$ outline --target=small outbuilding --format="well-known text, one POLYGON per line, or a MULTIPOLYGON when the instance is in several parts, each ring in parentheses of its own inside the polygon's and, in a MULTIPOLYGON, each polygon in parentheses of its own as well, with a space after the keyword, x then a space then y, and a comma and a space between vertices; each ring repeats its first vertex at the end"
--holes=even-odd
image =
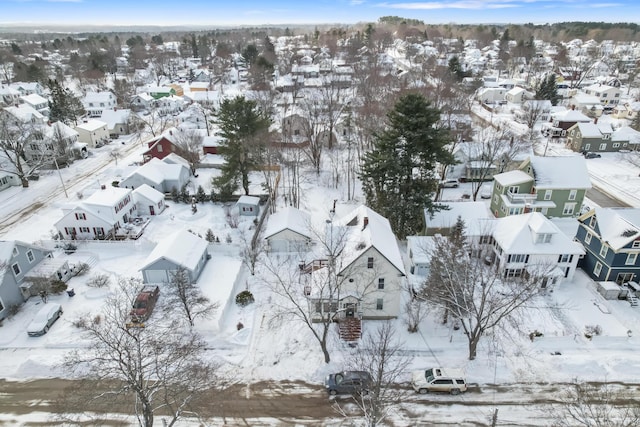
POLYGON ((239 199, 236 204, 238 209, 239 215, 246 216, 259 216, 259 208, 260 198, 255 196, 242 195, 239 199))
POLYGON ((265 239, 268 245, 269 250, 273 252, 294 252, 298 253, 307 251, 311 242, 310 229, 310 215, 292 206, 288 206, 282 210, 271 215, 269 218, 265 232, 265 239))

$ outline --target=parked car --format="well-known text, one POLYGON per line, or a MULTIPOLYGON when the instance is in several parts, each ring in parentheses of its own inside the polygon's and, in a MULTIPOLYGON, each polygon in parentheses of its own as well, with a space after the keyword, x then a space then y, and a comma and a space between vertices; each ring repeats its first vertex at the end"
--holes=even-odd
POLYGON ((444 180, 440 182, 439 186, 442 188, 457 188, 459 184, 457 179, 449 179, 448 180, 444 180))
POLYGON ((367 394, 373 381, 371 376, 368 372, 362 371, 344 371, 337 373, 328 375, 325 380, 325 388, 330 395, 345 394, 367 394))
POLYGON ((584 156, 586 159, 601 158, 601 156, 599 153, 591 152, 586 152, 584 155, 584 156))
POLYGON ((158 299, 159 295, 159 287, 152 285, 145 285, 139 292, 133 304, 130 314, 130 319, 132 324, 141 324, 147 320, 151 315, 158 299))
POLYGON ((458 369, 446 368, 432 368, 413 372, 412 377, 412 386, 417 393, 424 394, 431 392, 445 392, 456 395, 467 390, 467 385, 462 371, 458 369))
POLYGON ((43 335, 47 333, 52 325, 59 319, 63 312, 61 305, 56 303, 45 303, 39 310, 26 329, 29 336, 35 337, 43 335))
POLYGON ((492 194, 493 188, 492 184, 485 184, 481 187, 480 191, 480 195, 481 199, 490 199, 492 194))

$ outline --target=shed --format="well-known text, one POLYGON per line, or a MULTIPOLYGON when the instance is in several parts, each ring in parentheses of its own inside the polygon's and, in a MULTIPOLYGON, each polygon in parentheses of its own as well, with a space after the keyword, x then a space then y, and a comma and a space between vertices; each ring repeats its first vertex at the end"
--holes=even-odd
POLYGON ((621 290, 619 285, 612 281, 598 281, 597 284, 597 291, 606 299, 612 300, 617 299, 620 294, 621 290))
POLYGON ((169 283, 171 280, 171 275, 181 267, 185 268, 192 283, 196 282, 208 259, 208 243, 203 239, 185 230, 181 230, 163 240, 153 249, 140 269, 142 273, 144 283, 169 283))
POLYGON ((259 204, 260 200, 259 197, 243 195, 239 199, 236 204, 238 211, 240 215, 249 216, 259 216, 259 204))
POLYGON ((132 192, 134 200, 136 204, 138 213, 140 215, 148 215, 153 216, 162 213, 166 207, 164 194, 146 184, 142 184, 132 192))

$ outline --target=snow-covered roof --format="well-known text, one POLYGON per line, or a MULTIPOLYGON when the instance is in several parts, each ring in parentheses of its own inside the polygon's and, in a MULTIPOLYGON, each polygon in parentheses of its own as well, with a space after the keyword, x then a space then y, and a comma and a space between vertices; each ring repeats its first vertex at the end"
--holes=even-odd
POLYGON ((126 124, 128 121, 132 110, 126 109, 120 109, 116 110, 108 109, 104 109, 101 114, 100 120, 106 123, 109 129, 113 129, 116 125, 121 124, 126 124))
POLYGON ((115 100, 115 96, 112 92, 106 91, 100 92, 87 92, 83 100, 84 103, 107 103, 111 102, 115 100))
POLYGON ((514 170, 494 175, 494 180, 503 186, 507 186, 521 184, 532 180, 532 177, 526 173, 520 170, 514 170))
POLYGON ((160 184, 165 180, 178 180, 183 169, 187 167, 185 165, 176 163, 168 163, 156 158, 152 158, 150 161, 139 167, 127 176, 125 179, 127 179, 133 175, 140 175, 152 182, 160 184))
POLYGON ((85 205, 102 206, 106 206, 111 207, 128 195, 132 191, 131 189, 115 187, 109 185, 102 189, 95 192, 81 203, 85 205))
POLYGON ((19 120, 23 122, 33 121, 44 122, 45 118, 42 114, 29 105, 21 104, 17 106, 13 106, 7 107, 4 109, 11 114, 19 120))
POLYGON ((132 191, 135 199, 139 195, 153 202, 157 203, 164 199, 164 195, 159 191, 146 184, 142 184, 142 185, 132 191))
POLYGON ((580 122, 576 124, 576 125, 582 135, 583 138, 601 138, 602 135, 597 125, 591 122, 588 123, 580 122))
POLYGON ((632 144, 636 144, 640 143, 640 133, 634 129, 628 126, 624 126, 617 129, 612 133, 611 140, 615 142, 620 141, 627 141, 632 144))
POLYGON ((560 112, 551 113, 554 119, 562 122, 590 122, 591 119, 579 111, 572 109, 568 109, 560 112))
POLYGON ((604 241, 615 250, 617 250, 625 246, 630 242, 640 237, 640 209, 634 208, 601 208, 599 207, 594 209, 601 238, 604 241))
POLYGON ((85 122, 87 123, 82 123, 76 126, 76 129, 86 130, 84 131, 92 132, 102 128, 104 128, 108 125, 104 121, 92 119, 85 122))
POLYGON ((468 236, 485 234, 486 222, 485 220, 494 218, 486 203, 478 201, 469 201, 467 202, 449 202, 443 203, 449 208, 434 212, 432 216, 427 209, 424 210, 425 222, 428 228, 436 228, 447 229, 453 227, 456 223, 459 216, 465 221, 465 231, 468 236))
POLYGON ((308 213, 291 206, 287 206, 282 210, 271 215, 269 218, 265 232, 265 239, 266 239, 284 230, 290 230, 305 237, 310 237, 310 233, 309 229, 310 225, 310 216, 308 213))
POLYGON ((414 264, 428 264, 431 259, 431 255, 432 251, 435 247, 435 241, 434 236, 407 236, 407 248, 411 255, 414 264))
POLYGON ((517 254, 584 254, 584 247, 579 243, 566 236, 556 225, 539 212, 532 212, 527 214, 513 215, 496 219, 493 231, 493 238, 497 243, 506 253, 517 254), (546 243, 536 243, 536 237, 541 234, 552 234, 551 241, 546 243))
POLYGON ((46 135, 51 138, 55 138, 58 134, 64 138, 73 138, 78 136, 78 132, 69 126, 62 122, 57 121, 46 128, 46 135))
POLYGON ((327 233, 331 233, 333 226, 335 235, 344 235, 342 252, 345 256, 344 265, 348 266, 359 257, 361 253, 369 248, 374 248, 404 275, 405 271, 404 266, 396 238, 387 219, 363 204, 358 207, 343 217, 328 224, 327 233))
POLYGON ((21 99, 25 102, 31 105, 33 105, 48 104, 48 100, 45 98, 35 93, 29 95, 21 96, 21 99))
POLYGON ((588 189, 592 187, 585 158, 582 156, 569 156, 547 157, 531 156, 530 160, 534 172, 536 187, 547 189, 588 189))
POLYGON ((243 195, 238 199, 237 204, 258 205, 260 200, 259 197, 255 196, 243 195))
POLYGON ((143 270, 153 263, 163 258, 172 262, 189 270, 194 271, 200 261, 203 253, 207 251, 207 241, 188 231, 184 230, 179 230, 172 235, 160 241, 149 255, 139 270, 143 270))

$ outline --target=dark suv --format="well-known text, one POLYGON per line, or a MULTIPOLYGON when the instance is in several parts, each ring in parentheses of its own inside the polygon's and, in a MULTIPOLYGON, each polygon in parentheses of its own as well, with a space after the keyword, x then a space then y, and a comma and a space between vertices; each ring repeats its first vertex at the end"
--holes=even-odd
POLYGON ((325 380, 325 388, 330 395, 345 394, 367 394, 373 382, 371 375, 367 372, 363 371, 344 371, 342 372, 328 375, 325 380))

